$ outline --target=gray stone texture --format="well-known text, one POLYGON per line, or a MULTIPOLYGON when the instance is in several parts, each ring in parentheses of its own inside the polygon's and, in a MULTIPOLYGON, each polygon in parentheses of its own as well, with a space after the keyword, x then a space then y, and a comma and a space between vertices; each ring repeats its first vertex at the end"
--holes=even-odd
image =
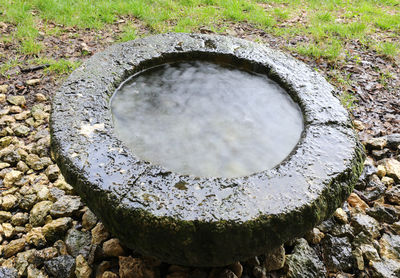
POLYGON ((53 100, 50 124, 52 149, 61 172, 105 226, 127 246, 145 255, 157 256, 161 260, 174 264, 200 266, 215 266, 226 265, 276 248, 284 242, 302 235, 333 213, 349 195, 361 171, 364 158, 363 150, 351 125, 348 114, 331 92, 335 90, 321 75, 304 64, 283 53, 252 42, 224 36, 192 34, 162 34, 112 46, 102 53, 96 54, 73 73, 60 88, 53 100), (241 178, 202 178, 174 173, 164 168, 141 161, 115 137, 110 109, 110 98, 118 86, 131 75, 143 69, 168 62, 198 59, 230 64, 267 75, 279 83, 302 108, 306 127, 299 143, 287 159, 275 168, 241 178), (186 185, 186 191, 175 187, 177 183, 186 185))

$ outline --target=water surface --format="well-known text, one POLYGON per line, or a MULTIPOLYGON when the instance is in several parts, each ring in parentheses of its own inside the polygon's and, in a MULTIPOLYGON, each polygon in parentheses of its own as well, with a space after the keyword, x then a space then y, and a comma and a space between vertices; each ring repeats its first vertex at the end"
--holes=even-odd
POLYGON ((303 118, 299 107, 279 85, 264 75, 249 72, 207 62, 182 62, 173 64, 166 64, 138 73, 125 82, 115 93, 111 101, 112 110, 116 134, 133 152, 139 158, 162 166, 171 171, 205 177, 215 176, 222 177, 235 177, 247 175, 274 167, 287 157, 299 141, 303 127, 303 118))

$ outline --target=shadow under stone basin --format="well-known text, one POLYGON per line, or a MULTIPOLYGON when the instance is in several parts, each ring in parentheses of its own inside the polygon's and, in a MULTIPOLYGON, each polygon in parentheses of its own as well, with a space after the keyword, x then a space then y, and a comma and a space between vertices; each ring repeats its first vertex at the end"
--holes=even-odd
POLYGON ((196 266, 221 266, 264 253, 295 237, 300 236, 331 215, 349 195, 361 172, 364 159, 364 152, 353 129, 347 112, 332 94, 334 89, 323 77, 304 64, 285 54, 262 45, 236 38, 213 35, 187 34, 162 34, 112 46, 105 51, 95 55, 74 71, 60 88, 53 99, 50 125, 52 149, 58 165, 67 180, 112 233, 126 245, 145 255, 154 256, 168 263, 196 266), (279 84, 300 107, 303 115, 304 128, 299 141, 288 157, 275 167, 240 177, 202 177, 178 173, 140 159, 115 133, 110 99, 118 87, 131 76, 149 68, 163 64, 186 61, 204 61, 227 65, 267 76, 279 84))

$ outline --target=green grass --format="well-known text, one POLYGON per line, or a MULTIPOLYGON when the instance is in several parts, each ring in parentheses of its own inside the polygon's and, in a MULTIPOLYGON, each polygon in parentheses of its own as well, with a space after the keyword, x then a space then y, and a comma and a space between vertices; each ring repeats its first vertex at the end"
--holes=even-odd
POLYGON ((332 61, 336 61, 343 56, 344 52, 342 43, 339 40, 334 39, 328 40, 322 42, 316 42, 301 44, 294 48, 290 49, 303 55, 313 57, 317 59, 321 58, 325 58, 332 61))
POLYGON ((289 19, 290 15, 290 11, 286 10, 282 10, 281 8, 274 8, 273 11, 274 16, 275 16, 278 21, 283 21, 289 19))
POLYGON ((74 70, 82 63, 80 62, 64 59, 60 59, 56 60, 47 58, 36 58, 31 61, 32 66, 33 65, 43 65, 48 63, 49 67, 45 68, 44 72, 47 73, 55 73, 60 75, 65 74, 71 73, 74 70))
MULTIPOLYGON (((44 32, 46 36, 59 36, 63 31, 63 26, 75 27, 77 30, 90 29, 98 30, 114 23, 122 17, 135 18, 152 33, 175 32, 196 32, 201 28, 206 28, 215 32, 223 32, 235 23, 247 24, 277 36, 283 36, 288 39, 294 36, 304 36, 308 38, 309 43, 302 43, 291 48, 292 51, 315 58, 322 58, 332 61, 343 61, 346 43, 353 40, 367 41, 384 57, 395 59, 399 57, 398 44, 382 41, 378 35, 385 31, 394 38, 400 37, 400 4, 398 0, 232 0, 74 0, 0 0, 0 20, 15 26, 13 33, 0 39, 2 41, 12 40, 18 47, 19 54, 40 57, 45 49, 38 32, 44 32)), ((136 28, 128 19, 122 33, 116 35, 116 40, 123 41, 135 39, 138 35, 136 28)))
MULTIPOLYGON (((63 59, 54 60, 54 59, 45 58, 41 57, 42 58, 35 58, 28 61, 29 66, 44 65, 46 64, 49 65, 46 69, 45 67, 44 73, 55 73, 59 75, 68 74, 77 68, 81 63, 81 62, 63 59)), ((4 75, 10 70, 18 66, 22 66, 19 56, 14 59, 9 59, 6 63, 0 64, 0 75, 4 75)))
POLYGON ((5 63, 0 64, 0 75, 4 75, 11 69, 21 64, 20 63, 19 57, 15 57, 15 58, 7 60, 5 63))
POLYGON ((398 55, 399 55, 399 49, 400 45, 398 43, 390 42, 380 42, 382 43, 378 43, 375 48, 379 54, 388 58, 393 59, 398 55))
POLYGON ((133 40, 137 38, 137 31, 135 27, 130 25, 126 25, 123 32, 120 36, 119 41, 124 42, 131 40, 133 40))
POLYGON ((253 23, 259 27, 270 27, 275 24, 275 20, 259 6, 255 5, 253 1, 237 0, 226 0, 222 1, 218 1, 218 3, 224 10, 223 15, 226 19, 236 21, 244 21, 248 22, 253 23))
POLYGON ((357 99, 355 95, 353 93, 346 91, 347 92, 343 92, 340 96, 340 100, 343 106, 347 108, 347 109, 351 111, 352 110, 357 106, 357 99))
POLYGON ((42 44, 35 41, 34 39, 28 38, 21 41, 20 50, 20 51, 22 54, 35 55, 39 54, 40 52, 43 48, 42 44))
POLYGON ((386 88, 388 84, 393 78, 393 74, 391 72, 387 71, 384 71, 379 73, 379 82, 382 86, 386 88))
POLYGON ((60 59, 56 61, 50 60, 49 62, 50 66, 45 70, 49 72, 54 72, 58 74, 64 74, 69 73, 76 69, 81 63, 79 62, 71 61, 63 59, 60 59))
POLYGON ((398 15, 387 15, 379 18, 375 21, 375 25, 381 29, 382 30, 390 30, 399 32, 400 28, 400 14, 396 14, 398 15))
POLYGON ((328 79, 329 81, 338 85, 338 87, 340 87, 342 91, 347 91, 352 89, 352 87, 353 83, 351 78, 351 74, 345 71, 341 70, 339 70, 335 68, 330 71, 328 75, 328 79))

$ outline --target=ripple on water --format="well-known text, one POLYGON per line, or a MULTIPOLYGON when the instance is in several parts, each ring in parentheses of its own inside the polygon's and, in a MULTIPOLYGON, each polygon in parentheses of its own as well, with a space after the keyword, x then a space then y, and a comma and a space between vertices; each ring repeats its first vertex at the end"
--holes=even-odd
POLYGON ((138 73, 126 81, 115 93, 111 101, 112 111, 116 134, 139 158, 164 167, 175 172, 204 177, 235 177, 247 175, 274 167, 287 157, 299 141, 303 128, 303 118, 300 108, 278 84, 264 75, 236 69, 207 62, 196 61, 161 65, 138 73))

